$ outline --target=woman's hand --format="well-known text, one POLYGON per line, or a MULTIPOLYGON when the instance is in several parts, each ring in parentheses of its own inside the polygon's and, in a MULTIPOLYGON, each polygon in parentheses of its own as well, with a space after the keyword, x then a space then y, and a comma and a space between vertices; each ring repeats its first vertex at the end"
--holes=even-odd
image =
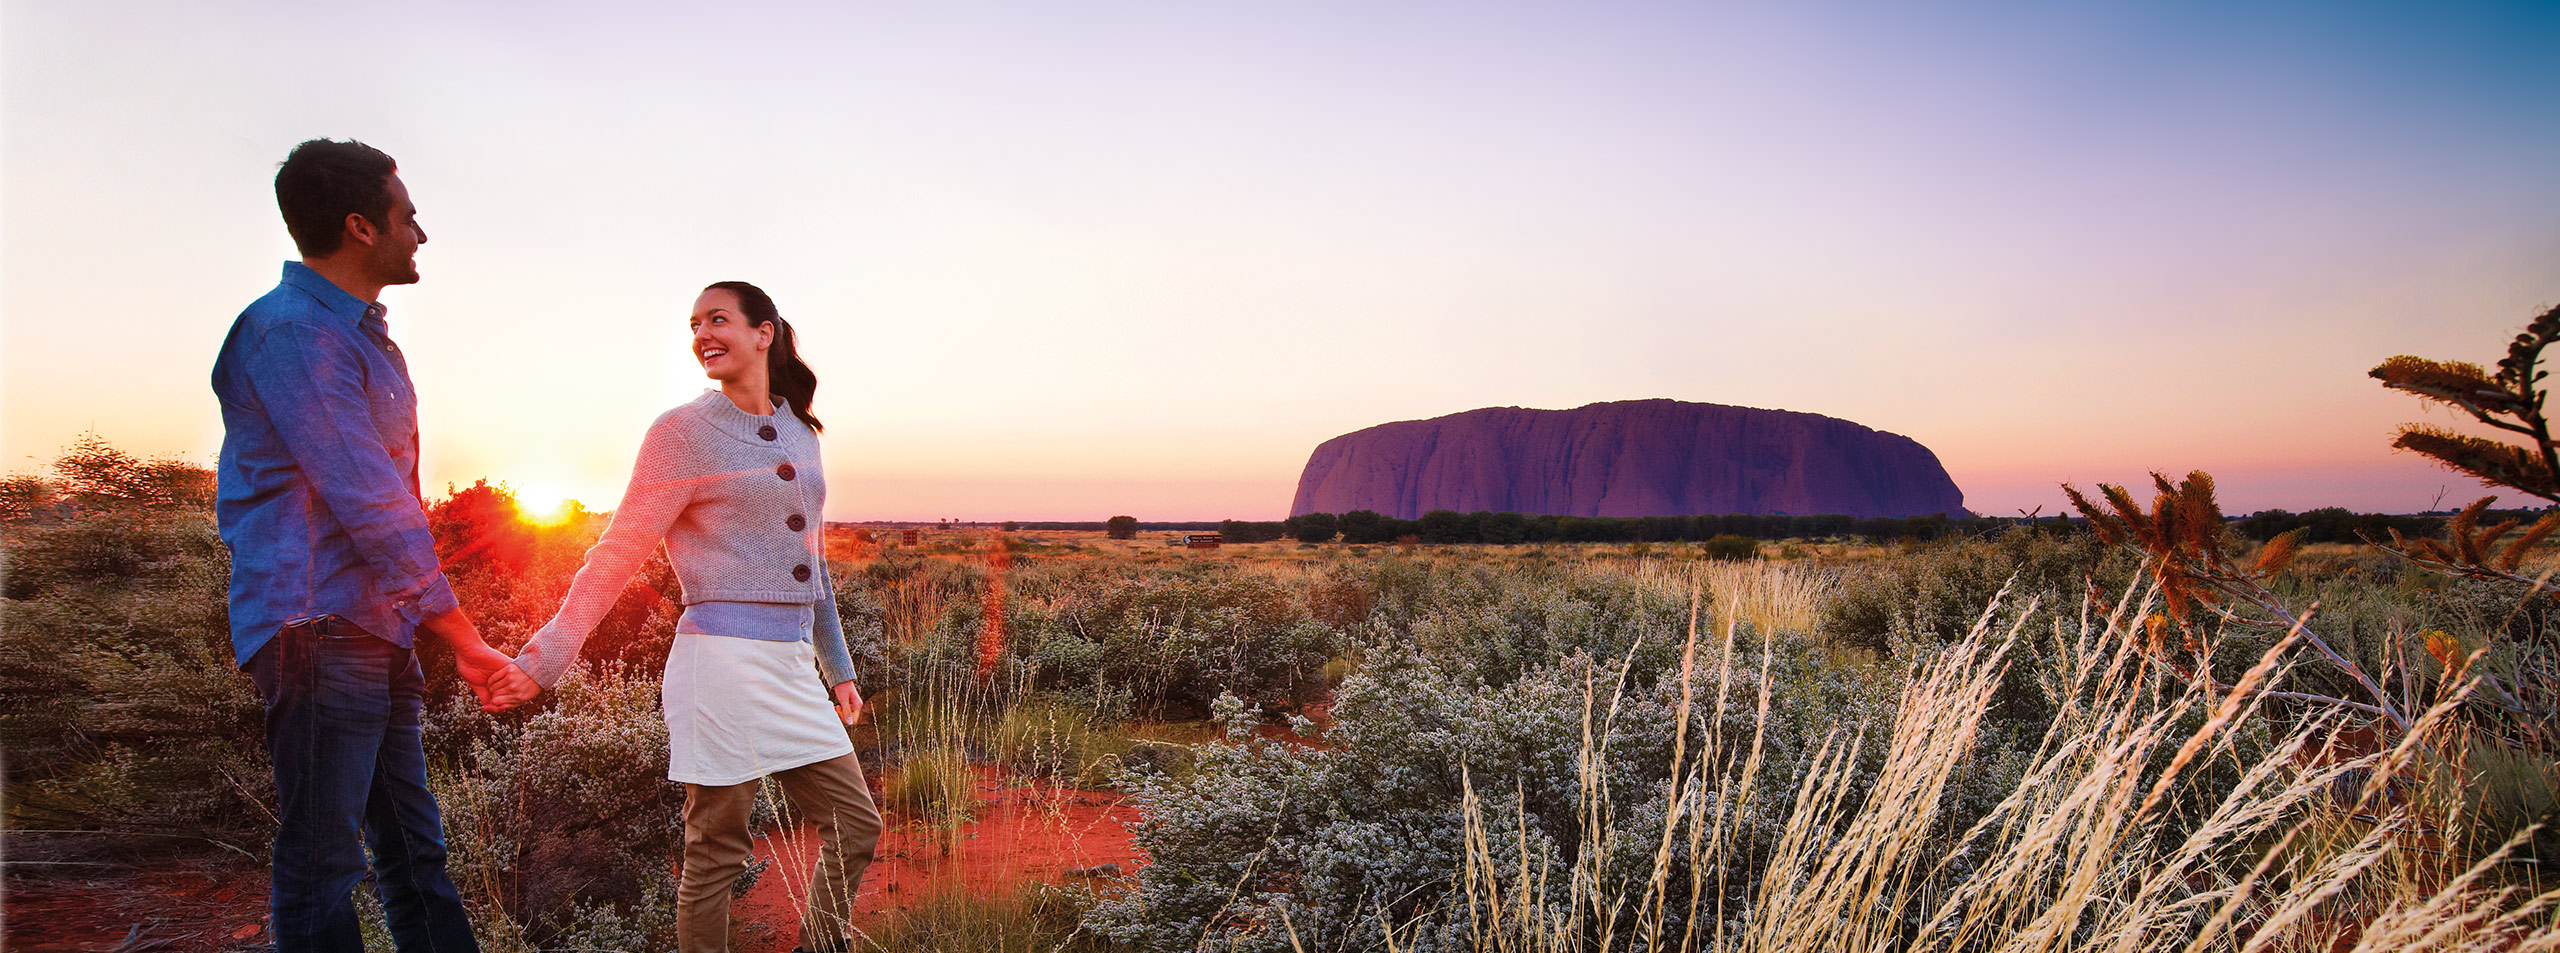
POLYGON ((836 709, 844 724, 849 726, 859 724, 865 711, 865 703, 855 681, 849 680, 833 686, 832 691, 836 709))
POLYGON ((530 700, 540 692, 539 686, 507 657, 487 644, 468 615, 457 608, 422 620, 422 627, 444 640, 454 652, 458 673, 475 694, 484 712, 503 711, 530 700))

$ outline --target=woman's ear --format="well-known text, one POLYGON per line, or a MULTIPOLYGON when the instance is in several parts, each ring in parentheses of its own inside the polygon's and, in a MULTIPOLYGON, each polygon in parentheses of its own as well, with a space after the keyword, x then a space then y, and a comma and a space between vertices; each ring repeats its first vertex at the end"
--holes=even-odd
POLYGON ((755 326, 760 335, 756 346, 759 351, 768 350, 774 341, 778 325, 774 321, 755 326))

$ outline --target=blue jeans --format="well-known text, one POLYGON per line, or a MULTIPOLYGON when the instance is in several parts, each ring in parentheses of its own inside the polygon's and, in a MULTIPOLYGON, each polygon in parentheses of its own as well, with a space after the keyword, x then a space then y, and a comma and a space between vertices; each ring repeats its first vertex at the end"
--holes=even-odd
POLYGON ((477 953, 468 918, 445 868, 446 854, 438 809, 427 784, 420 723, 425 678, 413 652, 335 618, 285 627, 253 656, 248 668, 264 702, 267 740, 275 771, 280 823, 273 850, 272 926, 278 953, 360 953, 363 947, 351 893, 367 872, 366 847, 392 938, 400 953, 477 953))

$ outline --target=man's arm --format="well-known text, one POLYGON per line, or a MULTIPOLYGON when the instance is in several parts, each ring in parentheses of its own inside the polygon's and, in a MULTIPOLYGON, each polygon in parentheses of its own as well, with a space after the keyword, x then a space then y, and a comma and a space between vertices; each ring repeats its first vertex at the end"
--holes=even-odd
POLYGON ((271 328, 253 350, 247 369, 251 390, 322 504, 348 533, 357 552, 377 570, 396 610, 413 625, 459 607, 442 571, 421 501, 413 495, 406 475, 395 467, 375 425, 361 357, 347 337, 312 324, 295 322, 271 328))
POLYGON ((442 571, 422 504, 390 457, 375 426, 360 353, 341 335, 311 324, 295 322, 270 328, 254 349, 246 369, 251 389, 320 502, 348 533, 357 552, 380 574, 385 591, 402 617, 444 639, 456 652, 459 670, 486 708, 492 707, 490 680, 507 658, 487 645, 460 607, 442 571))

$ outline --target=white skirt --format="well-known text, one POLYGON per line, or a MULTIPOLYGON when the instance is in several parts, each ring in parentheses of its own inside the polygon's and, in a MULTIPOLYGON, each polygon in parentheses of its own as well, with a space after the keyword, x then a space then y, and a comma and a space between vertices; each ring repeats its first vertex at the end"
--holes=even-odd
POLYGON ((712 786, 732 785, 851 753, 854 749, 815 663, 815 648, 808 640, 784 642, 678 632, 668 657, 662 683, 662 707, 669 736, 669 779, 679 782, 712 786))

